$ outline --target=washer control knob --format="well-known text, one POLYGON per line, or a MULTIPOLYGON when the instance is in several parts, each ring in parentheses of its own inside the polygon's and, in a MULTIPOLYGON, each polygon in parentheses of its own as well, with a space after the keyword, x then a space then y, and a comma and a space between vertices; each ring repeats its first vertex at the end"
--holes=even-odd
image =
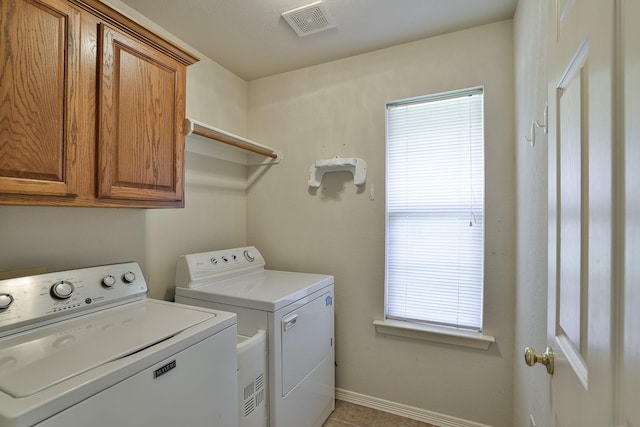
POLYGON ((74 285, 70 282, 64 280, 54 283, 51 288, 51 294, 54 298, 61 299, 68 299, 72 294, 74 290, 74 285))
POLYGON ((129 284, 134 282, 136 278, 135 274, 133 272, 129 271, 125 273, 124 272, 123 279, 124 282, 129 284))
POLYGON ((247 261, 252 262, 255 260, 255 257, 252 251, 248 250, 245 250, 244 252, 244 256, 247 261))
POLYGON ((111 275, 106 275, 108 276, 103 277, 102 281, 102 285, 105 287, 110 288, 116 284, 116 279, 115 277, 111 275))
POLYGON ((4 293, 6 294, 0 294, 0 311, 3 311, 9 308, 9 307, 13 302, 13 297, 9 294, 4 293))

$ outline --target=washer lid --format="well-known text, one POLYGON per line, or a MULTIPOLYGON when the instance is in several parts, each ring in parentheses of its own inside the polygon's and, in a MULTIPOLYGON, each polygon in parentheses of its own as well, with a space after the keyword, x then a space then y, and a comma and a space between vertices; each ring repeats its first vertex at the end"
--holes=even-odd
POLYGON ((214 313, 151 300, 144 300, 35 329, 28 332, 0 340, 0 390, 15 398, 27 397, 109 362, 126 357, 167 339, 190 327, 216 317, 214 313))
POLYGON ((238 276, 209 285, 193 288, 186 288, 176 287, 176 295, 201 300, 220 303, 266 311, 274 312, 329 285, 334 284, 334 277, 330 275, 290 272, 270 270, 264 270, 256 272, 238 276))

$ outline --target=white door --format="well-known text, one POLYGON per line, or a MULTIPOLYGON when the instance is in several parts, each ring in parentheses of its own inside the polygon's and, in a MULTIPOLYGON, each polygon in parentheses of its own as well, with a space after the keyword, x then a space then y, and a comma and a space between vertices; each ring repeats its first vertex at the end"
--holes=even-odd
POLYGON ((613 368, 615 344, 614 299, 616 234, 614 230, 615 198, 612 160, 615 150, 613 134, 614 20, 615 0, 549 0, 549 92, 549 217, 548 344, 554 349, 555 365, 548 389, 552 424, 557 427, 602 427, 614 425, 613 386, 613 368))
POLYGON ((631 427, 640 427, 640 406, 638 396, 640 396, 640 242, 640 24, 640 2, 636 0, 627 0, 623 2, 622 17, 622 32, 625 42, 623 46, 624 97, 625 125, 624 129, 625 153, 624 159, 625 169, 625 273, 623 314, 624 318, 624 328, 621 345, 622 364, 620 372, 622 391, 622 398, 619 424, 631 427))

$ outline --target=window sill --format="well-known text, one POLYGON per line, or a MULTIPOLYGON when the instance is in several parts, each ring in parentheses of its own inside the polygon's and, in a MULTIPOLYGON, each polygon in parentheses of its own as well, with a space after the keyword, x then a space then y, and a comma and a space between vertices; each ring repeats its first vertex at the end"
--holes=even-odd
POLYGON ((388 320, 376 320, 373 322, 378 333, 393 335, 454 345, 485 350, 489 348, 490 344, 495 342, 494 336, 485 335, 479 332, 465 331, 429 325, 418 324, 401 321, 386 319, 388 320))

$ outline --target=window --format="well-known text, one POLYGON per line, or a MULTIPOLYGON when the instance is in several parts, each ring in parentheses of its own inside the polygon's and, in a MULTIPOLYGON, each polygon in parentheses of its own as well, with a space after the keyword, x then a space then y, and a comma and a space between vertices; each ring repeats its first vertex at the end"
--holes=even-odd
POLYGON ((388 319, 475 331, 482 331, 484 244, 484 163, 483 88, 464 90, 387 103, 387 158, 385 317, 388 319))

